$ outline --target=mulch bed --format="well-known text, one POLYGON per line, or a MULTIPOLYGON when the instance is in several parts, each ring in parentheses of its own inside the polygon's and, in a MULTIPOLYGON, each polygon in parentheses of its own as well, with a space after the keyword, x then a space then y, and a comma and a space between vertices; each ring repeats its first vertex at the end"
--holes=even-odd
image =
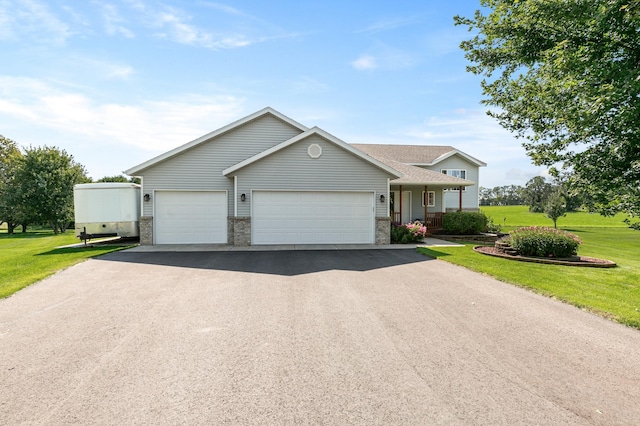
POLYGON ((561 259, 557 258, 552 258, 530 257, 526 256, 505 254, 493 246, 475 246, 473 250, 482 254, 520 261, 547 264, 555 264, 569 266, 591 267, 608 268, 617 266, 616 263, 609 260, 595 258, 584 256, 575 256, 571 258, 565 258, 561 259))

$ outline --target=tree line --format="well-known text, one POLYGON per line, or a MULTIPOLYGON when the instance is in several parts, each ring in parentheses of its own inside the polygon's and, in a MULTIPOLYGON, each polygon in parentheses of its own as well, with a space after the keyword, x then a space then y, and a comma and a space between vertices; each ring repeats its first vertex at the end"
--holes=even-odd
MULTIPOLYGON (((74 217, 73 190, 74 184, 91 183, 92 179, 87 174, 85 167, 74 160, 73 156, 55 147, 31 147, 21 150, 15 141, 0 135, 0 224, 6 223, 8 231, 11 235, 19 225, 24 233, 29 225, 37 224, 51 227, 55 234, 64 233, 74 217)), ((127 182, 132 181, 123 176, 107 176, 97 182, 127 182)))
POLYGON ((588 196, 574 194, 567 182, 556 179, 550 182, 542 176, 536 176, 528 181, 524 187, 517 185, 499 186, 492 188, 486 188, 480 187, 479 196, 480 206, 528 205, 530 212, 544 213, 553 221, 555 226, 558 218, 564 216, 566 212, 575 211, 587 204, 588 196))

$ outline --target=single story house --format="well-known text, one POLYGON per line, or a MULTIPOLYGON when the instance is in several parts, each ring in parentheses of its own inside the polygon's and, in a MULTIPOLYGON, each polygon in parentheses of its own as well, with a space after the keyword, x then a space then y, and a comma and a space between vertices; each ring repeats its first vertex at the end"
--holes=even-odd
POLYGON ((141 244, 191 244, 196 243, 245 245, 290 244, 389 244, 391 223, 426 219, 433 224, 449 208, 478 209, 478 169, 484 163, 450 147, 395 146, 389 145, 350 145, 317 127, 309 128, 268 107, 125 171, 127 175, 140 177, 142 182, 140 230, 141 244))

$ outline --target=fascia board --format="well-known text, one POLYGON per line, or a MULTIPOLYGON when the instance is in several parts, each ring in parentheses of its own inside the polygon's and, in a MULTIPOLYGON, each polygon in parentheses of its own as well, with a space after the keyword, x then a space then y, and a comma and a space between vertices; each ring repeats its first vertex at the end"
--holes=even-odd
POLYGON ((292 126, 304 132, 308 131, 307 127, 284 115, 270 107, 266 107, 261 110, 256 112, 200 137, 194 140, 131 168, 123 172, 130 176, 174 156, 179 154, 220 135, 230 131, 258 118, 267 114, 271 114, 292 126))
MULTIPOLYGON (((430 181, 420 182, 416 181, 406 182, 394 182, 392 179, 391 184, 398 185, 402 184, 403 185, 426 185, 449 186, 454 186, 452 187, 460 186, 464 186, 464 187, 476 185, 476 182, 470 181, 430 181)), ((397 179, 400 180, 402 179, 397 179)))
MULTIPOLYGON (((487 164, 457 149, 446 153, 437 158, 431 163, 425 165, 429 166, 433 166, 442 161, 454 155, 459 155, 467 160, 473 164, 479 167, 487 166, 487 164)), ((414 165, 420 165, 418 164, 411 164, 414 165)))

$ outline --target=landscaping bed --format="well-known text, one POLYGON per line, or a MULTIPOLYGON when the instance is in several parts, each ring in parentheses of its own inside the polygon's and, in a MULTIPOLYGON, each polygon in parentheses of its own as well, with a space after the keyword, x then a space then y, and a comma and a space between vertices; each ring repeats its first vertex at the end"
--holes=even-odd
POLYGON ((574 256, 566 258, 548 258, 528 256, 524 256, 516 254, 508 254, 494 246, 476 246, 472 248, 474 251, 482 254, 520 261, 547 264, 553 264, 569 266, 591 267, 604 268, 609 268, 617 266, 615 262, 609 260, 596 258, 585 256, 574 256))

